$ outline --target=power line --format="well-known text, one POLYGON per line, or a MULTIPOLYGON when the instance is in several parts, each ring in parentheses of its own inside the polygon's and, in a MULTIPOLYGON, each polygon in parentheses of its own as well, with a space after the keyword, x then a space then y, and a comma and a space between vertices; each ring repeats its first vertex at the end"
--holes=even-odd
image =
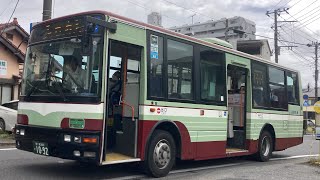
POLYGON ((290 0, 288 1, 283 5, 279 8, 284 8, 288 3, 292 1, 293 0, 290 0))
POLYGON ((9 5, 14 1, 12 0, 8 3, 8 4, 0 14, 0 18, 4 13, 10 6, 9 5))
POLYGON ((15 12, 20 0, 17 0, 17 1, 12 13, 11 14, 11 15, 8 21, 0 34, 0 38, 8 25, 12 17, 15 12))
POLYGON ((274 6, 273 7, 272 9, 275 9, 283 0, 281 0, 274 6))
POLYGON ((166 0, 161 0, 163 1, 176 6, 192 12, 196 14, 198 14, 206 17, 210 19, 211 20, 215 19, 214 18, 205 14, 201 13, 189 8, 187 8, 176 3, 166 0))
MULTIPOLYGON (((289 8, 291 9, 296 5, 302 1, 300 0, 298 1, 289 8)), ((287 4, 290 2, 291 2, 290 0, 287 4)))
POLYGON ((307 59, 297 52, 293 50, 292 51, 294 54, 295 55, 300 58, 301 61, 299 62, 301 62, 305 65, 310 66, 308 67, 312 67, 312 65, 307 63, 310 62, 311 64, 310 60, 307 59), (303 61, 304 60, 306 61, 303 61))
POLYGON ((313 22, 315 22, 310 20, 312 20, 319 17, 320 13, 320 10, 319 13, 315 16, 309 19, 308 20, 303 22, 304 23, 313 22))
POLYGON ((319 0, 316 0, 314 1, 310 4, 304 8, 293 15, 294 16, 298 14, 306 9, 312 5, 319 0))
POLYGON ((317 6, 317 7, 306 13, 301 16, 300 16, 296 18, 301 20, 299 21, 302 21, 309 18, 310 17, 318 12, 317 10, 318 10, 320 6, 317 6), (305 15, 306 17, 305 18, 301 18, 304 17, 305 15), (307 14, 313 13, 310 15, 307 14), (306 15, 308 15, 307 17, 306 15), (314 11, 316 12, 313 12, 314 11))
MULTIPOLYGON (((296 18, 289 13, 288 12, 289 17, 290 15, 291 17, 302 25, 305 25, 301 22, 296 18)), ((317 33, 310 29, 311 28, 306 27, 307 31, 308 30, 319 37, 320 37, 317 33)), ((315 38, 306 33, 307 32, 301 31, 302 32, 312 38, 315 39, 315 38)), ((283 16, 282 18, 284 19, 283 16)))
MULTIPOLYGON (((259 35, 252 33, 243 32, 243 33, 257 36, 258 37, 266 38, 267 39, 274 40, 274 38, 261 35, 259 35)), ((285 42, 297 45, 307 46, 307 44, 300 43, 294 42, 283 40, 281 41, 285 42)))
MULTIPOLYGON (((311 42, 315 40, 316 40, 316 39, 312 37, 313 40, 310 39, 304 36, 302 35, 304 34, 301 34, 296 31, 294 31, 294 28, 290 29, 286 26, 280 26, 280 29, 284 30, 282 31, 284 32, 288 35, 290 36, 290 34, 283 28, 285 28, 292 31, 292 32, 302 36, 299 37, 302 37, 307 40, 311 42)), ((309 36, 311 37, 310 34, 309 36)))
MULTIPOLYGON (((305 25, 305 27, 310 24, 318 20, 319 18, 320 20, 320 16, 318 16, 317 19, 314 20, 306 24, 305 25)), ((301 26, 296 29, 300 29, 304 27, 304 26, 301 26)))

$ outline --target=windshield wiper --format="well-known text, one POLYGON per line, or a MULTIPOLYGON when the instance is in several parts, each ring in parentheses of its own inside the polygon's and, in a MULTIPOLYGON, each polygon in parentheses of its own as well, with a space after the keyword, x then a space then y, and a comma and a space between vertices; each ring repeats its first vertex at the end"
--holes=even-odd
MULTIPOLYGON (((39 85, 40 85, 41 81, 37 81, 34 83, 33 82, 31 86, 33 87, 28 91, 28 92, 25 97, 28 99, 29 99, 31 95, 39 85)), ((45 73, 44 71, 41 77, 42 78, 38 78, 41 80, 47 73, 47 71, 45 71, 45 73)), ((26 81, 28 81, 27 78, 26 81)))

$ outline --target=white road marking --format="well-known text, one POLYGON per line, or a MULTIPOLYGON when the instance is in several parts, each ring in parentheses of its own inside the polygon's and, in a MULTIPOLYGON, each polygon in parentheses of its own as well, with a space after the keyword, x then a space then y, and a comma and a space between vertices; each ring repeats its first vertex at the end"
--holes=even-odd
POLYGON ((218 165, 208 166, 195 168, 191 168, 178 170, 174 170, 169 173, 170 174, 182 173, 192 171, 200 171, 204 170, 213 169, 227 167, 235 166, 240 165, 246 164, 246 162, 241 162, 243 163, 234 163, 230 164, 218 165))
POLYGON ((312 155, 302 155, 292 156, 280 158, 274 158, 270 159, 270 161, 283 160, 294 159, 308 157, 312 157, 319 156, 319 154, 314 154, 312 155))
POLYGON ((17 150, 17 148, 3 148, 5 149, 0 149, 0 151, 4 151, 17 150))

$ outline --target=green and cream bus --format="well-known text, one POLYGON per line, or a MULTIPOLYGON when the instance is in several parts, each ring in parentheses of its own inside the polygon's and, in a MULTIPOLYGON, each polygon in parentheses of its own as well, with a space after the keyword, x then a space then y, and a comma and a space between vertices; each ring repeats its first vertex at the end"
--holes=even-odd
POLYGON ((20 102, 18 106, 18 118, 15 132, 16 136, 16 148, 42 155, 95 163, 101 165, 142 161, 150 175, 157 177, 166 176, 173 166, 177 158, 183 160, 201 160, 249 155, 254 155, 259 161, 268 161, 274 151, 279 151, 303 143, 303 126, 300 76, 298 72, 263 59, 234 50, 229 43, 212 38, 198 39, 158 27, 143 23, 111 13, 102 11, 93 11, 58 18, 42 22, 33 27, 26 55, 20 102))

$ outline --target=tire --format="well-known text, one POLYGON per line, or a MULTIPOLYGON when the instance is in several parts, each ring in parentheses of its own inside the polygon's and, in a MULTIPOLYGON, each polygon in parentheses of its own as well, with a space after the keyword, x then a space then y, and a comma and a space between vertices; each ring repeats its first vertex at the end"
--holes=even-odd
POLYGON ((3 119, 0 119, 0 133, 1 131, 4 132, 6 131, 6 127, 5 123, 3 119))
POLYGON ((264 162, 269 161, 270 157, 271 159, 273 148, 273 139, 269 132, 267 131, 263 131, 261 135, 260 135, 258 147, 258 151, 256 155, 256 159, 259 161, 264 162))
POLYGON ((155 130, 152 136, 147 149, 145 163, 144 165, 146 170, 149 175, 157 178, 166 176, 170 171, 175 163, 176 157, 176 149, 175 142, 171 134, 166 131, 160 130, 155 130))

